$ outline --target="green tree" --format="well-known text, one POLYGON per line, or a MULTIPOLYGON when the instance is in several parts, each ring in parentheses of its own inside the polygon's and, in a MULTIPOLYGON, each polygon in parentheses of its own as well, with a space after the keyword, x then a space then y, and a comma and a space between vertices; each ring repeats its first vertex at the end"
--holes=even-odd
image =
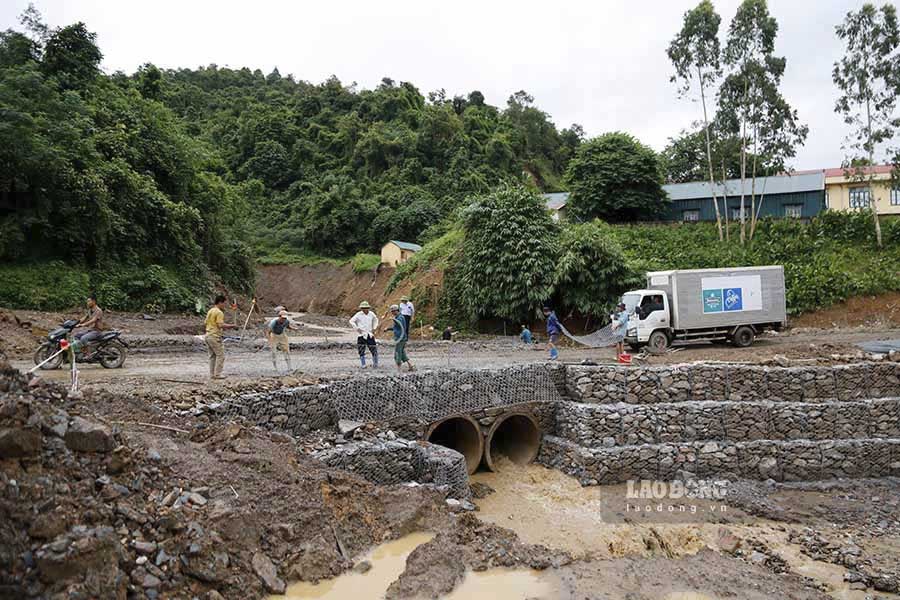
POLYGON ((658 155, 627 133, 615 132, 597 137, 582 144, 569 164, 566 179, 572 194, 567 207, 569 214, 573 219, 583 221, 598 218, 611 222, 624 222, 657 219, 666 213, 668 201, 662 186, 663 179, 658 155))
POLYGON ((867 182, 872 205, 877 244, 882 247, 882 231, 872 191, 873 172, 860 168, 851 168, 848 161, 854 158, 865 158, 870 165, 875 163, 875 155, 880 146, 892 138, 898 123, 894 116, 894 111, 900 91, 900 57, 896 53, 900 40, 896 10, 892 4, 886 4, 879 9, 866 2, 858 12, 848 12, 843 23, 836 27, 837 37, 845 43, 845 55, 833 66, 833 81, 841 93, 834 109, 852 129, 844 148, 853 154, 848 158, 846 171, 856 180, 867 182))
POLYGON ((581 314, 598 316, 606 314, 613 306, 616 298, 626 291, 642 286, 643 275, 630 266, 621 247, 609 233, 609 226, 598 220, 586 223, 569 224, 564 227, 561 238, 561 257, 557 264, 556 297, 563 306, 576 310, 581 314))
POLYGON ((684 96, 690 93, 692 86, 696 84, 700 94, 703 117, 703 127, 706 149, 708 179, 712 192, 719 238, 723 241, 723 231, 722 220, 716 193, 709 119, 706 100, 707 90, 714 85, 721 75, 721 52, 718 35, 721 18, 716 12, 710 0, 703 0, 697 7, 685 13, 683 27, 670 44, 667 53, 675 68, 675 73, 672 77, 672 81, 680 82, 679 93, 684 96))
POLYGON ((756 205, 756 180, 760 155, 776 169, 782 170, 786 159, 794 156, 796 146, 801 145, 807 136, 808 128, 800 123, 796 112, 781 95, 779 89, 786 62, 784 58, 773 56, 778 27, 777 21, 769 13, 766 0, 744 0, 731 23, 724 57, 730 71, 720 89, 718 121, 726 135, 739 139, 741 160, 740 239, 742 244, 753 237, 756 229, 760 206, 756 205), (750 186, 749 235, 747 230, 746 189, 748 161, 750 165, 750 186))
POLYGON ((87 30, 85 23, 79 22, 72 25, 56 29, 49 36, 44 47, 42 66, 44 71, 58 79, 64 89, 82 89, 99 74, 99 64, 103 56, 96 43, 96 34, 87 30))
POLYGON ((459 292, 455 297, 473 320, 484 317, 497 317, 510 320, 519 320, 533 314, 552 294, 556 259, 558 255, 558 228, 545 209, 541 196, 523 187, 504 185, 490 193, 476 197, 463 213, 462 220, 464 235, 461 262, 447 275, 455 281, 450 284, 459 292))

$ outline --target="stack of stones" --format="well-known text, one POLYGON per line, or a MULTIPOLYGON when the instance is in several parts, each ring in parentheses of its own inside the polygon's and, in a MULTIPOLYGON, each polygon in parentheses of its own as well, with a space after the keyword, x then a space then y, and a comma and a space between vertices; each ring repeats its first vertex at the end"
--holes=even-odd
POLYGON ((240 395, 223 405, 220 411, 228 416, 238 416, 271 430, 285 431, 298 436, 320 429, 334 429, 338 421, 331 392, 325 385, 310 385, 293 388, 284 388, 267 392, 260 392, 240 395))
POLYGON ((735 477, 791 481, 829 478, 900 475, 900 363, 863 363, 831 367, 766 367, 742 365, 689 365, 658 367, 568 367, 566 381, 568 400, 557 406, 555 436, 545 436, 539 461, 579 477, 584 484, 613 483, 636 479, 672 479, 688 477, 735 477))
POLYGON ((413 481, 445 488, 449 496, 458 499, 470 499, 467 465, 463 455, 453 450, 432 444, 399 439, 391 441, 361 441, 343 445, 313 454, 317 458, 329 466, 357 473, 368 480, 381 485, 394 484, 413 481))

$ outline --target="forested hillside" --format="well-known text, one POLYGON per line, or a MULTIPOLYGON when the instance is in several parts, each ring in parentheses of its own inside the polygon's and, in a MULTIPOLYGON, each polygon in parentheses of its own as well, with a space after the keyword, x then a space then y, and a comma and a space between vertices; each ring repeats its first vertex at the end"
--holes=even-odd
POLYGON ((224 162, 229 180, 246 185, 251 192, 252 237, 260 253, 289 254, 304 250, 327 256, 344 256, 360 250, 377 250, 387 239, 420 240, 422 233, 459 207, 468 195, 486 191, 505 180, 524 180, 543 190, 558 190, 561 174, 582 138, 578 127, 560 132, 524 91, 512 95, 504 109, 488 105, 479 91, 449 98, 441 90, 426 97, 411 83, 385 79, 373 90, 358 90, 355 84, 344 85, 335 76, 320 84, 312 84, 273 72, 267 75, 247 69, 235 70, 212 67, 161 73, 153 67, 144 68, 134 79, 136 86, 180 116, 189 132, 217 149, 224 162))
POLYGON ((67 307, 93 289, 101 293, 106 307, 189 309, 218 281, 235 290, 252 287, 254 259, 301 260, 311 255, 345 257, 361 251, 374 251, 390 237, 420 242, 444 231, 438 224, 461 206, 468 195, 485 192, 502 182, 516 181, 541 190, 557 190, 567 162, 582 140, 581 127, 559 130, 526 92, 513 93, 505 107, 490 106, 479 91, 449 98, 442 90, 425 95, 412 84, 385 79, 373 91, 332 78, 319 84, 257 70, 211 67, 162 71, 148 64, 132 75, 101 72, 102 53, 94 34, 82 23, 50 30, 32 8, 23 15, 21 30, 0 33, 0 254, 0 305, 67 307))

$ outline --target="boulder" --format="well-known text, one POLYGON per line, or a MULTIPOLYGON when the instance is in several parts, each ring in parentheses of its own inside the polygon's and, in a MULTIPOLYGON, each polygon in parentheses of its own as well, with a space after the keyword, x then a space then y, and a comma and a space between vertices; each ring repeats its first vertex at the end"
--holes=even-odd
POLYGON ((0 430, 0 458, 20 458, 34 456, 40 453, 42 440, 41 434, 39 430, 31 428, 4 428, 0 430))
POLYGON ((286 587, 284 581, 277 577, 277 569, 270 559, 265 555, 261 553, 255 553, 252 558, 252 566, 255 572, 262 581, 265 587, 270 593, 279 594, 284 594, 286 587))
POLYGON ((82 452, 108 452, 113 450, 115 444, 112 433, 109 428, 102 424, 90 421, 81 417, 74 417, 65 435, 66 446, 73 451, 82 452))

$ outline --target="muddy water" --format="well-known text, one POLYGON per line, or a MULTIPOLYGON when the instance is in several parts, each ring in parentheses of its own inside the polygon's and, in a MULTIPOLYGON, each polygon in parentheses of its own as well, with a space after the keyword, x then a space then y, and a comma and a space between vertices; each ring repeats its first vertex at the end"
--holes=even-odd
POLYGON ((595 558, 609 558, 627 556, 646 556, 661 545, 668 555, 677 556, 696 553, 707 545, 707 536, 697 527, 699 518, 707 518, 719 523, 723 518, 717 514, 702 516, 683 514, 646 515, 628 512, 626 506, 626 489, 624 485, 583 487, 573 478, 558 471, 535 464, 519 465, 504 461, 499 472, 478 472, 471 479, 492 486, 495 492, 477 501, 480 511, 479 518, 514 530, 524 541, 566 550, 574 555, 595 558))
POLYGON ((470 600, 474 599, 507 600, 549 599, 558 597, 555 584, 550 581, 550 576, 537 571, 500 569, 493 569, 483 572, 469 572, 461 584, 450 594, 444 597, 444 600, 470 600))
MULTIPOLYGON (((271 596, 269 600, 309 600, 316 599, 339 600, 380 600, 389 586, 404 571, 407 557, 418 546, 431 540, 434 534, 418 532, 379 546, 358 561, 367 560, 372 568, 365 574, 347 572, 336 578, 318 583, 299 582, 289 586, 285 596, 271 596)), ((536 571, 522 570, 494 569, 478 573, 469 572, 461 584, 450 595, 443 597, 447 600, 468 600, 474 598, 482 598, 494 600, 520 600, 556 597, 556 588, 550 577, 536 571)))
POLYGON ((359 560, 368 560, 373 566, 366 574, 348 572, 334 579, 322 581, 317 584, 306 582, 299 582, 289 586, 285 596, 271 596, 272 600, 279 598, 286 598, 290 600, 303 600, 325 598, 332 600, 374 600, 382 598, 385 590, 404 571, 407 556, 418 546, 433 539, 433 534, 418 532, 381 545, 359 560))
MULTIPOLYGON (((872 597, 872 591, 852 590, 843 579, 846 569, 840 566, 812 559, 802 552, 802 547, 788 542, 790 531, 784 524, 748 516, 730 507, 725 513, 708 511, 690 515, 688 523, 677 515, 658 515, 632 514, 625 510, 626 486, 598 486, 582 488, 577 480, 558 471, 534 464, 523 466, 504 461, 499 472, 478 472, 471 479, 491 486, 495 492, 477 501, 479 518, 514 530, 524 541, 566 550, 580 557, 598 559, 658 555, 675 558, 696 553, 705 548, 719 550, 721 528, 725 527, 742 540, 754 539, 763 542, 770 552, 783 558, 795 573, 824 583, 828 594, 837 600, 867 600, 872 597)), ((666 600, 711 600, 712 597, 697 591, 673 591, 662 598, 666 600)), ((900 595, 881 593, 880 598, 900 600, 900 595)))

